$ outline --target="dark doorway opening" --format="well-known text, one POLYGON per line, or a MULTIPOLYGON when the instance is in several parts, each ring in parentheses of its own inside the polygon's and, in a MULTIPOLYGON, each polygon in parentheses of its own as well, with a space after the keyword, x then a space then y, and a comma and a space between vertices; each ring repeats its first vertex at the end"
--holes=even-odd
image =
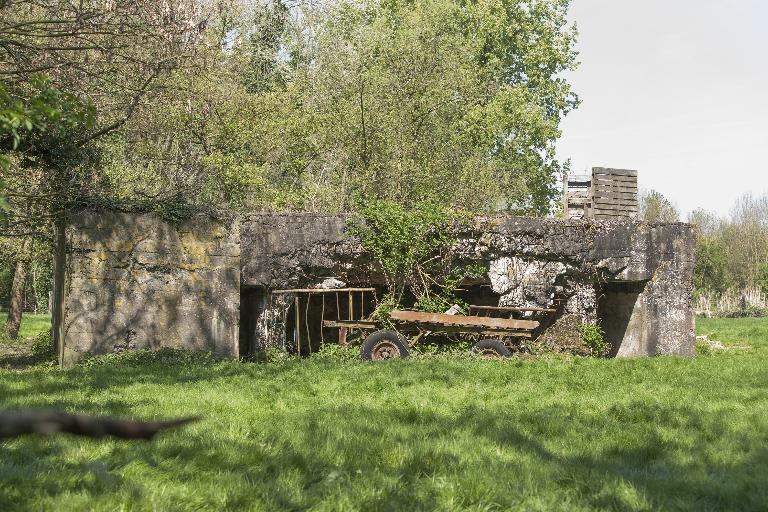
POLYGON ((264 313, 267 301, 267 289, 260 287, 241 287, 240 302, 240 321, 239 338, 240 358, 252 358, 260 352, 261 343, 260 334, 258 328, 260 318, 264 313))
POLYGON ((640 296, 644 289, 646 281, 639 282, 610 282, 604 284, 598 302, 598 321, 605 334, 605 339, 611 346, 610 356, 616 356, 625 340, 630 339, 632 343, 642 342, 643 336, 638 324, 642 322, 641 315, 635 314, 639 302, 640 296))
POLYGON ((498 306, 501 295, 493 291, 491 285, 487 284, 476 284, 472 285, 467 285, 458 290, 457 296, 468 304, 470 305, 489 306, 498 306))

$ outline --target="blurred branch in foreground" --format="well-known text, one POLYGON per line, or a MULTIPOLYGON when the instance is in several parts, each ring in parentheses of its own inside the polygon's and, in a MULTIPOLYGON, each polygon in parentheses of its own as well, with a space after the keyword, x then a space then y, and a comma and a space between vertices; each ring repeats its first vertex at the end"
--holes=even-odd
POLYGON ((191 417, 160 421, 134 421, 124 419, 74 415, 58 411, 44 410, 20 410, 9 412, 0 412, 0 438, 14 438, 29 434, 49 435, 63 432, 86 437, 99 438, 110 436, 126 439, 152 439, 158 432, 182 426, 200 419, 199 417, 191 417))

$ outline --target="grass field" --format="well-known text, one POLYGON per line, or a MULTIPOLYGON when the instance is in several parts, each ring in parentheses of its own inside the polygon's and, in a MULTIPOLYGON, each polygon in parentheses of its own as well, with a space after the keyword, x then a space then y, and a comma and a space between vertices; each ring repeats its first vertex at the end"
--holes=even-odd
POLYGON ((317 359, 270 364, 208 363, 193 359, 172 365, 161 357, 138 354, 116 363, 61 371, 42 369, 0 371, 0 408, 51 406, 81 412, 151 418, 202 414, 205 419, 182 430, 161 435, 154 442, 96 441, 69 437, 27 438, 0 443, 0 510, 635 510, 767 510, 768 502, 768 319, 699 320, 699 331, 721 341, 748 348, 706 354, 694 359, 659 358, 631 360, 554 359, 497 361, 430 359, 368 364, 317 359))
MULTIPOLYGON (((22 321, 19 332, 19 337, 18 341, 23 342, 28 338, 33 337, 42 331, 43 331, 51 327, 51 316, 48 314, 40 314, 24 313, 22 316, 22 321)), ((0 335, 5 334, 5 326, 7 318, 7 312, 0 310, 0 335)))

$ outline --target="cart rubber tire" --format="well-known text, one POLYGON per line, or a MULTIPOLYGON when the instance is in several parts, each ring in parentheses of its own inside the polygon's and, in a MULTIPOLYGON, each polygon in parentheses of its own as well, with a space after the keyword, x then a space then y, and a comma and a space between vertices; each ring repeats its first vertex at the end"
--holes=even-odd
POLYGON ((361 358, 365 361, 404 358, 408 357, 407 341, 402 335, 394 331, 388 330, 381 330, 373 333, 367 337, 361 346, 361 358))
POLYGON ((501 357, 511 357, 512 353, 509 348, 504 345, 501 341, 494 339, 482 339, 473 346, 473 352, 483 356, 500 358, 501 357))

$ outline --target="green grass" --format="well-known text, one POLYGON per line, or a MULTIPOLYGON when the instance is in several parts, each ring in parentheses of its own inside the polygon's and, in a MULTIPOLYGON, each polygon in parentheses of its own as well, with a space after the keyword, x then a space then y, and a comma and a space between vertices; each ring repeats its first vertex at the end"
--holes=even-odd
POLYGON ((31 437, 0 443, 0 510, 566 510, 768 510, 768 319, 700 320, 700 331, 722 341, 750 348, 713 353, 692 359, 657 358, 631 360, 555 359, 496 361, 431 359, 369 364, 315 360, 275 364, 199 363, 193 360, 172 366, 160 356, 133 355, 117 363, 66 370, 0 371, 0 408, 51 406, 79 412, 153 418, 203 414, 203 421, 149 442, 99 441, 63 436, 43 439, 31 437))
MULTIPOLYGON (((40 314, 24 313, 22 316, 22 321, 19 332, 19 341, 23 341, 28 338, 33 337, 51 327, 51 316, 48 314, 40 314)), ((4 335, 5 331, 5 326, 7 319, 7 312, 0 310, 0 335, 4 335)))

